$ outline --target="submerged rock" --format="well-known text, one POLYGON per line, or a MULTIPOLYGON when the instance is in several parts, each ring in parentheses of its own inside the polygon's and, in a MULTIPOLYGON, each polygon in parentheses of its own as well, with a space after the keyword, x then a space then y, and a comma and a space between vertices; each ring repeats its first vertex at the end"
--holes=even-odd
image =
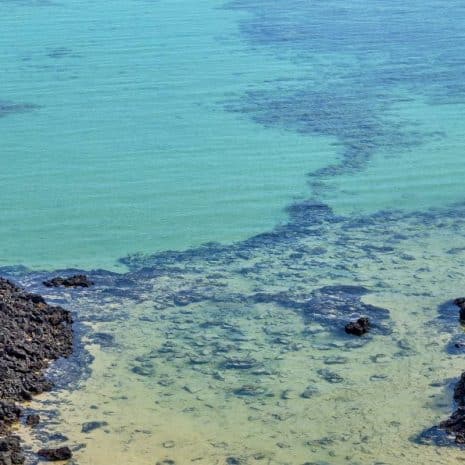
POLYGON ((357 321, 348 323, 345 327, 345 331, 347 334, 351 334, 359 336, 361 336, 367 332, 370 328, 370 322, 368 318, 364 317, 357 319, 357 321))
POLYGON ((43 282, 44 286, 49 287, 61 287, 59 286, 68 287, 80 287, 87 288, 95 284, 85 275, 74 275, 69 277, 56 277, 50 280, 43 282))
POLYGON ((87 422, 83 424, 82 423, 81 432, 86 433, 88 433, 94 430, 107 426, 109 424, 105 421, 90 421, 92 422, 87 422))
POLYGON ((72 453, 69 447, 65 446, 60 448, 52 449, 40 449, 38 452, 39 457, 44 460, 49 461, 61 461, 68 460, 72 457, 72 453))
POLYGON ((27 416, 26 421, 26 425, 32 427, 36 427, 40 422, 40 416, 37 414, 31 414, 27 416))
POLYGON ((245 397, 253 397, 265 395, 268 392, 263 387, 252 385, 244 385, 234 390, 234 394, 238 396, 245 397))
POLYGON ((309 399, 311 398, 319 392, 318 388, 314 386, 309 386, 305 388, 305 389, 301 394, 300 396, 305 399, 309 399))
POLYGON ((254 368, 257 364, 256 360, 250 359, 228 359, 223 362, 222 367, 224 369, 236 369, 240 370, 245 369, 249 369, 254 368))
POLYGON ((320 369, 316 371, 323 379, 330 383, 337 384, 335 383, 340 383, 344 381, 343 377, 336 373, 330 370, 326 369, 320 369))

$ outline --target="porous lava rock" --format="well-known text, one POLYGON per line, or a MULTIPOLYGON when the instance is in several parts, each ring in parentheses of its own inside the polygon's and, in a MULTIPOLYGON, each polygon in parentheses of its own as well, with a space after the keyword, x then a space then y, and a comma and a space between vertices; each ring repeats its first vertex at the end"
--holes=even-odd
POLYGON ((43 282, 44 286, 49 287, 77 287, 88 288, 94 284, 86 275, 78 274, 80 275, 75 275, 68 277, 56 277, 52 279, 43 282))
POLYGON ((38 454, 43 460, 50 461, 61 461, 68 460, 72 457, 72 453, 69 447, 65 446, 60 448, 52 449, 39 449, 38 454))
POLYGON ((368 318, 364 317, 363 317, 356 320, 358 321, 348 323, 345 327, 345 332, 348 334, 356 335, 357 336, 361 336, 370 330, 370 322, 368 318))
POLYGON ((19 420, 22 409, 15 403, 30 400, 33 395, 50 389, 51 385, 44 375, 44 371, 54 359, 71 355, 72 349, 72 318, 70 312, 60 307, 47 304, 40 295, 26 292, 8 280, 0 278, 0 465, 21 464, 24 460, 21 450, 19 437, 11 435, 11 425, 19 420))

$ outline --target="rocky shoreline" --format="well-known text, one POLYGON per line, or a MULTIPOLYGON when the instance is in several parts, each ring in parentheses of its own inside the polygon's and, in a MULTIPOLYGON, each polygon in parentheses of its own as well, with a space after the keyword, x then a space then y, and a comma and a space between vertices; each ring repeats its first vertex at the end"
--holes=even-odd
MULTIPOLYGON (((463 372, 460 377, 459 381, 455 385, 453 399, 455 403, 456 409, 447 420, 443 421, 439 424, 439 428, 447 433, 447 435, 451 436, 456 444, 461 446, 465 445, 465 372, 463 372)), ((465 323, 465 297, 455 298, 453 302, 455 306, 459 307, 459 320, 462 325, 465 323)))
MULTIPOLYGON (((0 465, 16 465, 24 463, 25 458, 21 449, 20 438, 13 433, 13 425, 22 419, 21 403, 31 400, 34 395, 50 390, 52 385, 45 377, 44 371, 53 360, 72 354, 73 342, 72 318, 70 312, 58 306, 48 305, 41 295, 27 292, 6 279, 0 278, 0 465)), ((25 423, 31 426, 36 425, 40 419, 35 415, 24 419, 25 423)), ((60 456, 70 458, 71 451, 67 448, 60 456)), ((40 455, 44 457, 48 454, 42 450, 40 455)))

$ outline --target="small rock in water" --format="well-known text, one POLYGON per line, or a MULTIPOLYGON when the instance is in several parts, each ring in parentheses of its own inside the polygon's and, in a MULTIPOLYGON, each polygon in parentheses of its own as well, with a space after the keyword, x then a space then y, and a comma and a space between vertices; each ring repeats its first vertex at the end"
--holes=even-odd
POLYGON ((148 377, 153 376, 155 372, 153 367, 148 365, 142 365, 140 366, 136 366, 132 368, 132 372, 140 376, 144 376, 148 377))
POLYGON ((40 449, 37 454, 43 459, 47 461, 61 461, 68 460, 72 457, 72 453, 69 447, 65 446, 60 448, 52 449, 40 449))
POLYGON ((294 392, 290 389, 285 389, 281 394, 281 399, 283 400, 287 400, 295 398, 294 392))
POLYGON ((34 427, 38 425, 40 421, 40 416, 37 414, 31 414, 27 416, 26 421, 26 425, 32 427, 34 427))
POLYGON ((346 364, 348 362, 348 358, 343 356, 330 356, 324 358, 324 363, 328 365, 342 364, 346 364))
POLYGON ((84 275, 72 275, 74 276, 63 278, 65 277, 56 277, 50 280, 43 282, 44 286, 49 287, 61 287, 59 286, 68 287, 80 287, 87 288, 95 284, 91 281, 90 281, 88 277, 84 275))
POLYGON ((345 327, 345 332, 349 334, 358 335, 356 336, 361 336, 367 332, 369 332, 368 331, 370 327, 370 322, 368 318, 362 317, 364 318, 359 318, 357 321, 348 323, 345 327))
POLYGON ((229 465, 240 465, 242 462, 239 458, 235 457, 228 457, 226 460, 226 464, 229 465))
POLYGON ((88 433, 96 429, 98 429, 108 425, 109 424, 105 421, 90 421, 92 422, 87 422, 83 424, 82 425, 81 432, 86 433, 88 433))
POLYGON ((305 399, 308 399, 312 397, 318 393, 318 388, 317 388, 314 386, 309 386, 302 392, 301 397, 305 399))
POLYGON ((65 435, 61 433, 55 433, 48 435, 48 441, 59 442, 63 442, 68 441, 69 438, 65 435))
POLYGON ((266 393, 266 389, 257 386, 251 385, 243 385, 243 386, 234 390, 234 394, 238 395, 239 396, 252 396, 250 397, 262 395, 266 393))
POLYGON ((252 368, 256 366, 256 361, 252 359, 228 359, 222 364, 222 368, 227 369, 248 369, 252 368))
POLYGON ((317 372, 320 376, 328 382, 333 384, 342 382, 345 380, 340 375, 330 370, 326 369, 321 369, 317 371, 317 372))

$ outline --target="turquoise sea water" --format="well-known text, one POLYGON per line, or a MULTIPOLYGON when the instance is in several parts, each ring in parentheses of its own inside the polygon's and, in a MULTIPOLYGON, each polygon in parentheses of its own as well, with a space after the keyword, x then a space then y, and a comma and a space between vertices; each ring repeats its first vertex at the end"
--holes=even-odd
POLYGON ((31 405, 43 413, 43 427, 28 439, 33 446, 61 441, 53 433, 66 434, 80 464, 313 464, 459 464, 464 452, 426 431, 451 413, 453 380, 463 369, 462 356, 452 343, 462 337, 453 307, 444 303, 463 293, 464 209, 465 73, 465 8, 460 1, 372 1, 244 0, 216 1, 22 1, 0 0, 0 63, 3 78, 0 93, 1 186, 0 269, 7 275, 76 312, 76 356, 50 371, 59 388, 31 405), (87 292, 47 291, 40 282, 57 270, 86 269, 97 286, 87 292), (341 330, 348 320, 367 313, 374 322, 373 336, 354 340, 341 330), (103 427, 84 435, 80 428, 85 421, 106 421, 103 427))

